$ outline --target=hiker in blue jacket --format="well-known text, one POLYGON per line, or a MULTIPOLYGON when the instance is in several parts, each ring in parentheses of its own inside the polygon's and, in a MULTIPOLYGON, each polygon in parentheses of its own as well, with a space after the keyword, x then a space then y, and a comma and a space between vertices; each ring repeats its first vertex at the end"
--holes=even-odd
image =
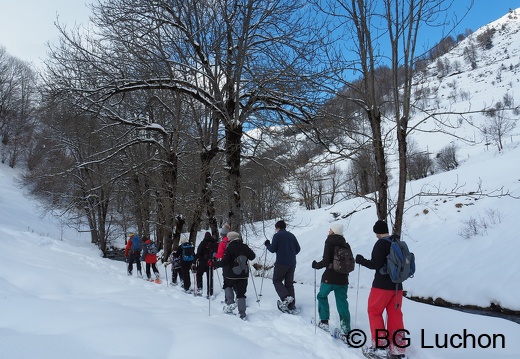
POLYGON ((267 249, 272 253, 276 253, 276 257, 273 274, 273 283, 276 291, 280 299, 279 305, 279 309, 284 312, 290 312, 296 309, 295 304, 294 276, 296 264, 296 256, 300 251, 300 246, 295 236, 286 230, 286 223, 282 220, 275 223, 275 233, 273 237, 272 244, 268 239, 264 243, 267 249))

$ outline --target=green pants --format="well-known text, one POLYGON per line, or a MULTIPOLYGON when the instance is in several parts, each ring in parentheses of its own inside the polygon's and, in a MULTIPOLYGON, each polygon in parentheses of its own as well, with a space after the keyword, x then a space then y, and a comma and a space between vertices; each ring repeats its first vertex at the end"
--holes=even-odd
POLYGON ((320 283, 320 289, 317 296, 318 304, 318 309, 320 320, 329 320, 330 316, 328 297, 329 293, 333 290, 335 297, 336 305, 339 315, 341 328, 344 334, 346 334, 351 330, 350 321, 349 305, 348 304, 347 297, 348 285, 340 285, 324 283, 320 283))

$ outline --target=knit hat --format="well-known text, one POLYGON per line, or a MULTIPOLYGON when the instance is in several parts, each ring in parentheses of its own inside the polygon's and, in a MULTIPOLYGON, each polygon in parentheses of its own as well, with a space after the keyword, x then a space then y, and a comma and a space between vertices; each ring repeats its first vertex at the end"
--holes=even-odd
POLYGON ((285 229, 286 228, 286 224, 284 220, 281 220, 275 223, 275 228, 281 229, 285 229))
POLYGON ((222 228, 220 233, 222 237, 226 236, 228 233, 230 228, 229 224, 226 223, 222 228))
POLYGON ((331 224, 330 229, 335 234, 339 235, 343 235, 344 227, 341 223, 334 222, 336 223, 331 224))
POLYGON ((205 231, 204 239, 208 239, 212 238, 212 236, 210 232, 208 230, 206 233, 205 231))
POLYGON ((377 234, 385 234, 389 233, 389 230, 386 222, 381 220, 379 220, 374 224, 373 228, 373 232, 377 234))
POLYGON ((188 242, 188 238, 186 234, 182 234, 180 240, 180 244, 183 244, 188 242))
POLYGON ((227 236, 230 242, 231 241, 239 239, 240 236, 239 233, 231 231, 232 232, 228 232, 227 236))
POLYGON ((136 233, 130 232, 129 235, 130 238, 132 238, 135 234, 136 233))

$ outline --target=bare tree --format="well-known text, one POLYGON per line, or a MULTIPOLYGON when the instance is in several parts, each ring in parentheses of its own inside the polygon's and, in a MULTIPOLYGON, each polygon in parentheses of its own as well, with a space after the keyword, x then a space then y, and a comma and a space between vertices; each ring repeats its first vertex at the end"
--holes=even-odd
POLYGON ((516 120, 508 117, 508 112, 504 105, 500 100, 495 105, 495 107, 484 112, 489 119, 489 123, 482 129, 483 134, 496 144, 499 151, 503 151, 503 143, 504 137, 511 133, 516 126, 516 120))
POLYGON ((444 171, 449 171, 454 169, 458 167, 459 165, 457 158, 457 147, 454 143, 446 146, 439 151, 436 156, 436 166, 439 170, 444 171))
MULTIPOLYGON (((342 53, 330 51, 329 56, 335 65, 333 70, 350 94, 356 92, 355 96, 344 96, 345 100, 354 102, 364 113, 371 132, 364 131, 362 125, 357 128, 359 138, 371 139, 375 172, 373 196, 366 196, 375 202, 378 218, 386 219, 391 211, 395 209, 394 233, 400 234, 405 200, 406 181, 408 177, 407 160, 407 136, 416 126, 409 128, 409 123, 415 108, 412 93, 415 64, 422 59, 422 55, 417 53, 417 43, 420 31, 425 27, 446 24, 444 16, 450 5, 450 1, 438 0, 433 1, 417 0, 410 1, 394 0, 385 0, 381 2, 369 0, 354 0, 350 1, 317 2, 323 12, 338 20, 331 25, 336 29, 344 28, 340 38, 331 40, 338 47, 342 42, 346 45, 342 53), (397 200, 390 209, 388 195, 388 178, 385 159, 388 154, 386 150, 396 138, 398 143, 399 177, 397 200), (378 93, 378 75, 376 70, 380 65, 389 63, 389 76, 385 83, 390 83, 389 92, 378 93), (347 71, 357 70, 362 78, 358 81, 349 81, 341 76, 347 71), (386 58, 380 51, 380 45, 388 49, 386 58), (384 126, 382 120, 389 120, 384 126)), ((360 147, 364 147, 368 141, 360 140, 360 147)), ((451 44, 452 40, 440 43, 451 44)), ((431 118, 436 115, 427 115, 431 118)), ((443 61, 442 66, 447 66, 443 61)))
POLYGON ((36 74, 29 64, 9 55, 2 46, 0 49, 0 153, 2 163, 7 162, 10 167, 14 167, 20 159, 26 158, 35 125, 36 93, 36 74))
POLYGON ((407 149, 408 169, 408 180, 414 180, 424 178, 433 172, 433 162, 427 150, 422 149, 418 148, 417 142, 413 141, 409 141, 407 149))
POLYGON ((98 30, 94 36, 67 33, 63 30, 61 53, 67 56, 55 56, 59 64, 53 71, 54 79, 61 91, 73 92, 82 108, 93 112, 109 121, 166 135, 171 132, 142 121, 142 116, 124 115, 114 110, 113 106, 133 92, 169 91, 183 94, 200 103, 215 123, 222 124, 228 175, 230 204, 227 215, 233 228, 240 229, 241 220, 241 173, 242 139, 245 124, 256 121, 273 121, 300 115, 312 107, 311 102, 304 94, 307 89, 304 82, 313 66, 309 66, 313 47, 309 42, 309 22, 302 17, 305 1, 240 0, 232 3, 208 1, 136 1, 110 0, 93 6, 93 20, 98 30), (79 83, 73 79, 83 79, 86 75, 96 83, 79 83), (81 62, 89 66, 78 66, 81 62))

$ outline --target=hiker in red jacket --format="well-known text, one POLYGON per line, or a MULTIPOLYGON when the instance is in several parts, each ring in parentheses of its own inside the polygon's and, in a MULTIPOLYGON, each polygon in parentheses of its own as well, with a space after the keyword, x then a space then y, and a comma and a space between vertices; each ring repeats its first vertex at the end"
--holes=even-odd
POLYGON ((141 260, 144 260, 146 264, 146 273, 148 280, 152 281, 150 267, 152 268, 154 273, 156 277, 156 281, 160 280, 159 272, 156 266, 157 258, 157 248, 155 244, 147 237, 143 236, 142 240, 142 244, 143 250, 141 256, 141 260))
POLYGON ((142 277, 140 257, 142 248, 140 236, 133 234, 135 233, 129 233, 129 239, 126 245, 124 255, 127 260, 128 264, 128 270, 127 268, 128 275, 132 275, 133 263, 136 262, 138 276, 142 277))

